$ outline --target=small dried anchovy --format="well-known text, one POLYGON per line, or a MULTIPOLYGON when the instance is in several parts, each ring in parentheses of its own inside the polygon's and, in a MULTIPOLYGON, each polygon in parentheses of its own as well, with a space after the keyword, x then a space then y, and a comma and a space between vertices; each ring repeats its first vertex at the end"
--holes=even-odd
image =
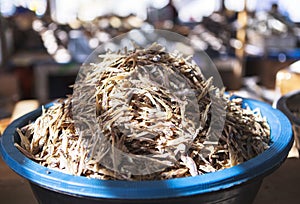
MULTIPOLYGON (((36 120, 17 131, 22 141, 15 146, 27 156, 42 165, 71 174, 103 179, 136 180, 156 180, 199 175, 234 166, 250 159, 261 153, 269 147, 270 135, 270 129, 266 119, 261 116, 259 110, 250 110, 250 108, 242 108, 242 99, 237 98, 231 100, 220 90, 212 84, 212 78, 206 80, 196 64, 176 53, 167 53, 162 46, 155 44, 145 49, 138 48, 134 50, 115 53, 108 52, 107 54, 99 56, 103 60, 98 64, 92 64, 93 72, 84 80, 89 80, 88 84, 95 84, 95 108, 99 124, 106 138, 119 149, 125 152, 137 155, 153 155, 162 156, 171 149, 175 152, 187 148, 186 135, 190 135, 193 139, 186 154, 182 154, 172 165, 159 172, 143 175, 122 174, 113 171, 99 164, 99 154, 89 158, 89 150, 95 148, 96 138, 90 138, 89 146, 85 145, 86 139, 75 130, 74 121, 72 114, 72 104, 79 102, 70 97, 59 101, 43 112, 36 120), (218 143, 208 155, 200 153, 205 147, 204 143, 208 134, 212 120, 211 106, 213 102, 210 94, 214 94, 213 100, 221 101, 216 112, 225 110, 225 122, 223 130, 218 137, 218 143), (195 91, 197 107, 199 108, 198 126, 186 117, 190 114, 186 107, 185 99, 173 94, 160 84, 171 87, 177 86, 176 81, 182 80, 195 91), (160 73, 151 79, 151 73, 160 73), (121 126, 129 132, 119 131, 121 126), (181 78, 176 78, 177 74, 181 78), (180 125, 184 123, 189 125, 180 125)), ((181 87, 183 91, 188 89, 181 87)), ((183 95, 189 95, 188 91, 183 95)), ((82 94, 84 98, 84 90, 82 94)))

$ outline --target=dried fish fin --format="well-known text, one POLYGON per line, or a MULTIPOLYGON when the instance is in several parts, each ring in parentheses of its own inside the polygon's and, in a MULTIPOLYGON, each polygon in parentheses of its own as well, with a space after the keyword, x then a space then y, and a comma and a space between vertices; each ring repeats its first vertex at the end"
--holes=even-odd
POLYGON ((17 132, 20 137, 21 141, 20 143, 22 148, 24 148, 26 150, 30 150, 30 143, 29 139, 25 136, 19 128, 16 129, 17 132))
POLYGON ((189 170, 189 173, 193 176, 197 176, 199 174, 197 168, 197 166, 195 162, 192 158, 188 156, 183 156, 183 155, 179 158, 181 158, 182 164, 186 166, 189 170))

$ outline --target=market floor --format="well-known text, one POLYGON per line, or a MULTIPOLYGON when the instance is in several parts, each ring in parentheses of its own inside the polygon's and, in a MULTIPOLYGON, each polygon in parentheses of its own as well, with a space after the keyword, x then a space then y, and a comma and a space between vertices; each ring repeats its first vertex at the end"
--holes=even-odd
MULTIPOLYGON (((252 204, 265 204, 269 203, 276 204, 298 204, 300 201, 300 191, 299 187, 300 183, 300 159, 287 159, 279 169, 272 174, 265 178, 263 183, 258 194, 254 203, 252 204)), ((37 204, 33 194, 27 181, 22 178, 16 174, 5 164, 0 157, 0 196, 1 204, 18 204, 20 203, 37 204)))

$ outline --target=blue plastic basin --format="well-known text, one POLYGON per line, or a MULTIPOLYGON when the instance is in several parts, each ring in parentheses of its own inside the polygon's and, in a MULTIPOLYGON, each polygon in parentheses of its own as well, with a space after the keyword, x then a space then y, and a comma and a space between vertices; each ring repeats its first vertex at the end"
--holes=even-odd
POLYGON ((14 143, 19 141, 19 138, 15 131, 17 127, 22 127, 37 118, 41 113, 41 108, 34 111, 18 119, 8 126, 1 139, 0 149, 3 159, 15 172, 28 180, 39 203, 106 203, 211 203, 252 203, 258 191, 264 177, 272 172, 279 167, 286 158, 293 142, 292 129, 291 124, 284 114, 265 103, 249 99, 244 99, 244 103, 253 108, 260 108, 262 115, 266 117, 271 129, 271 143, 270 148, 256 157, 239 165, 212 173, 193 177, 180 178, 158 181, 110 181, 94 179, 78 176, 74 176, 59 172, 42 166, 29 159, 14 147, 14 143))

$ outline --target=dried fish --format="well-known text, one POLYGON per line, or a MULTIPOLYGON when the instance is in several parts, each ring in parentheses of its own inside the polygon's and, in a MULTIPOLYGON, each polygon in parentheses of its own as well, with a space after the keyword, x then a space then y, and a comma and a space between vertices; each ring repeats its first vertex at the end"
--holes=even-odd
MULTIPOLYGON (((27 156, 42 165, 72 174, 102 179, 141 180, 167 179, 177 177, 194 176, 230 167, 248 160, 261 153, 269 147, 270 129, 266 119, 261 116, 259 110, 250 110, 250 108, 242 108, 242 100, 238 98, 229 100, 223 91, 213 86, 213 78, 205 80, 198 66, 189 58, 184 58, 181 54, 165 52, 164 48, 156 43, 145 49, 139 48, 132 50, 125 49, 116 53, 108 52, 104 55, 100 55, 101 63, 88 65, 92 71, 87 73, 80 73, 81 78, 85 80, 85 87, 79 83, 74 87, 83 90, 77 96, 58 101, 47 110, 43 109, 41 116, 31 123, 17 131, 21 142, 15 146, 27 156), (135 155, 153 155, 153 161, 163 162, 167 157, 172 165, 162 171, 141 175, 134 175, 129 172, 122 174, 102 166, 100 161, 108 153, 104 147, 97 146, 99 138, 87 138, 75 129, 72 106, 77 103, 78 111, 94 114, 95 109, 97 122, 103 131, 104 137, 121 151, 135 155), (215 134, 210 126, 212 118, 212 104, 215 100, 224 102, 225 106, 217 104, 216 113, 226 110, 224 129, 219 135, 214 135, 218 138, 216 146, 207 146, 207 134, 215 134), (92 90, 93 97, 87 99, 94 105, 90 107, 85 104, 84 100, 77 100, 85 97, 92 90), (214 147, 207 154, 203 153, 206 148, 214 147), (193 105, 192 97, 194 93, 196 101, 193 105), (200 114, 194 118, 195 112, 200 114)), ((89 122, 79 117, 83 122, 86 128, 93 128, 89 122)), ((151 166, 145 166, 145 172, 151 172, 151 166)), ((120 161, 114 161, 114 165, 120 165, 120 161)))

